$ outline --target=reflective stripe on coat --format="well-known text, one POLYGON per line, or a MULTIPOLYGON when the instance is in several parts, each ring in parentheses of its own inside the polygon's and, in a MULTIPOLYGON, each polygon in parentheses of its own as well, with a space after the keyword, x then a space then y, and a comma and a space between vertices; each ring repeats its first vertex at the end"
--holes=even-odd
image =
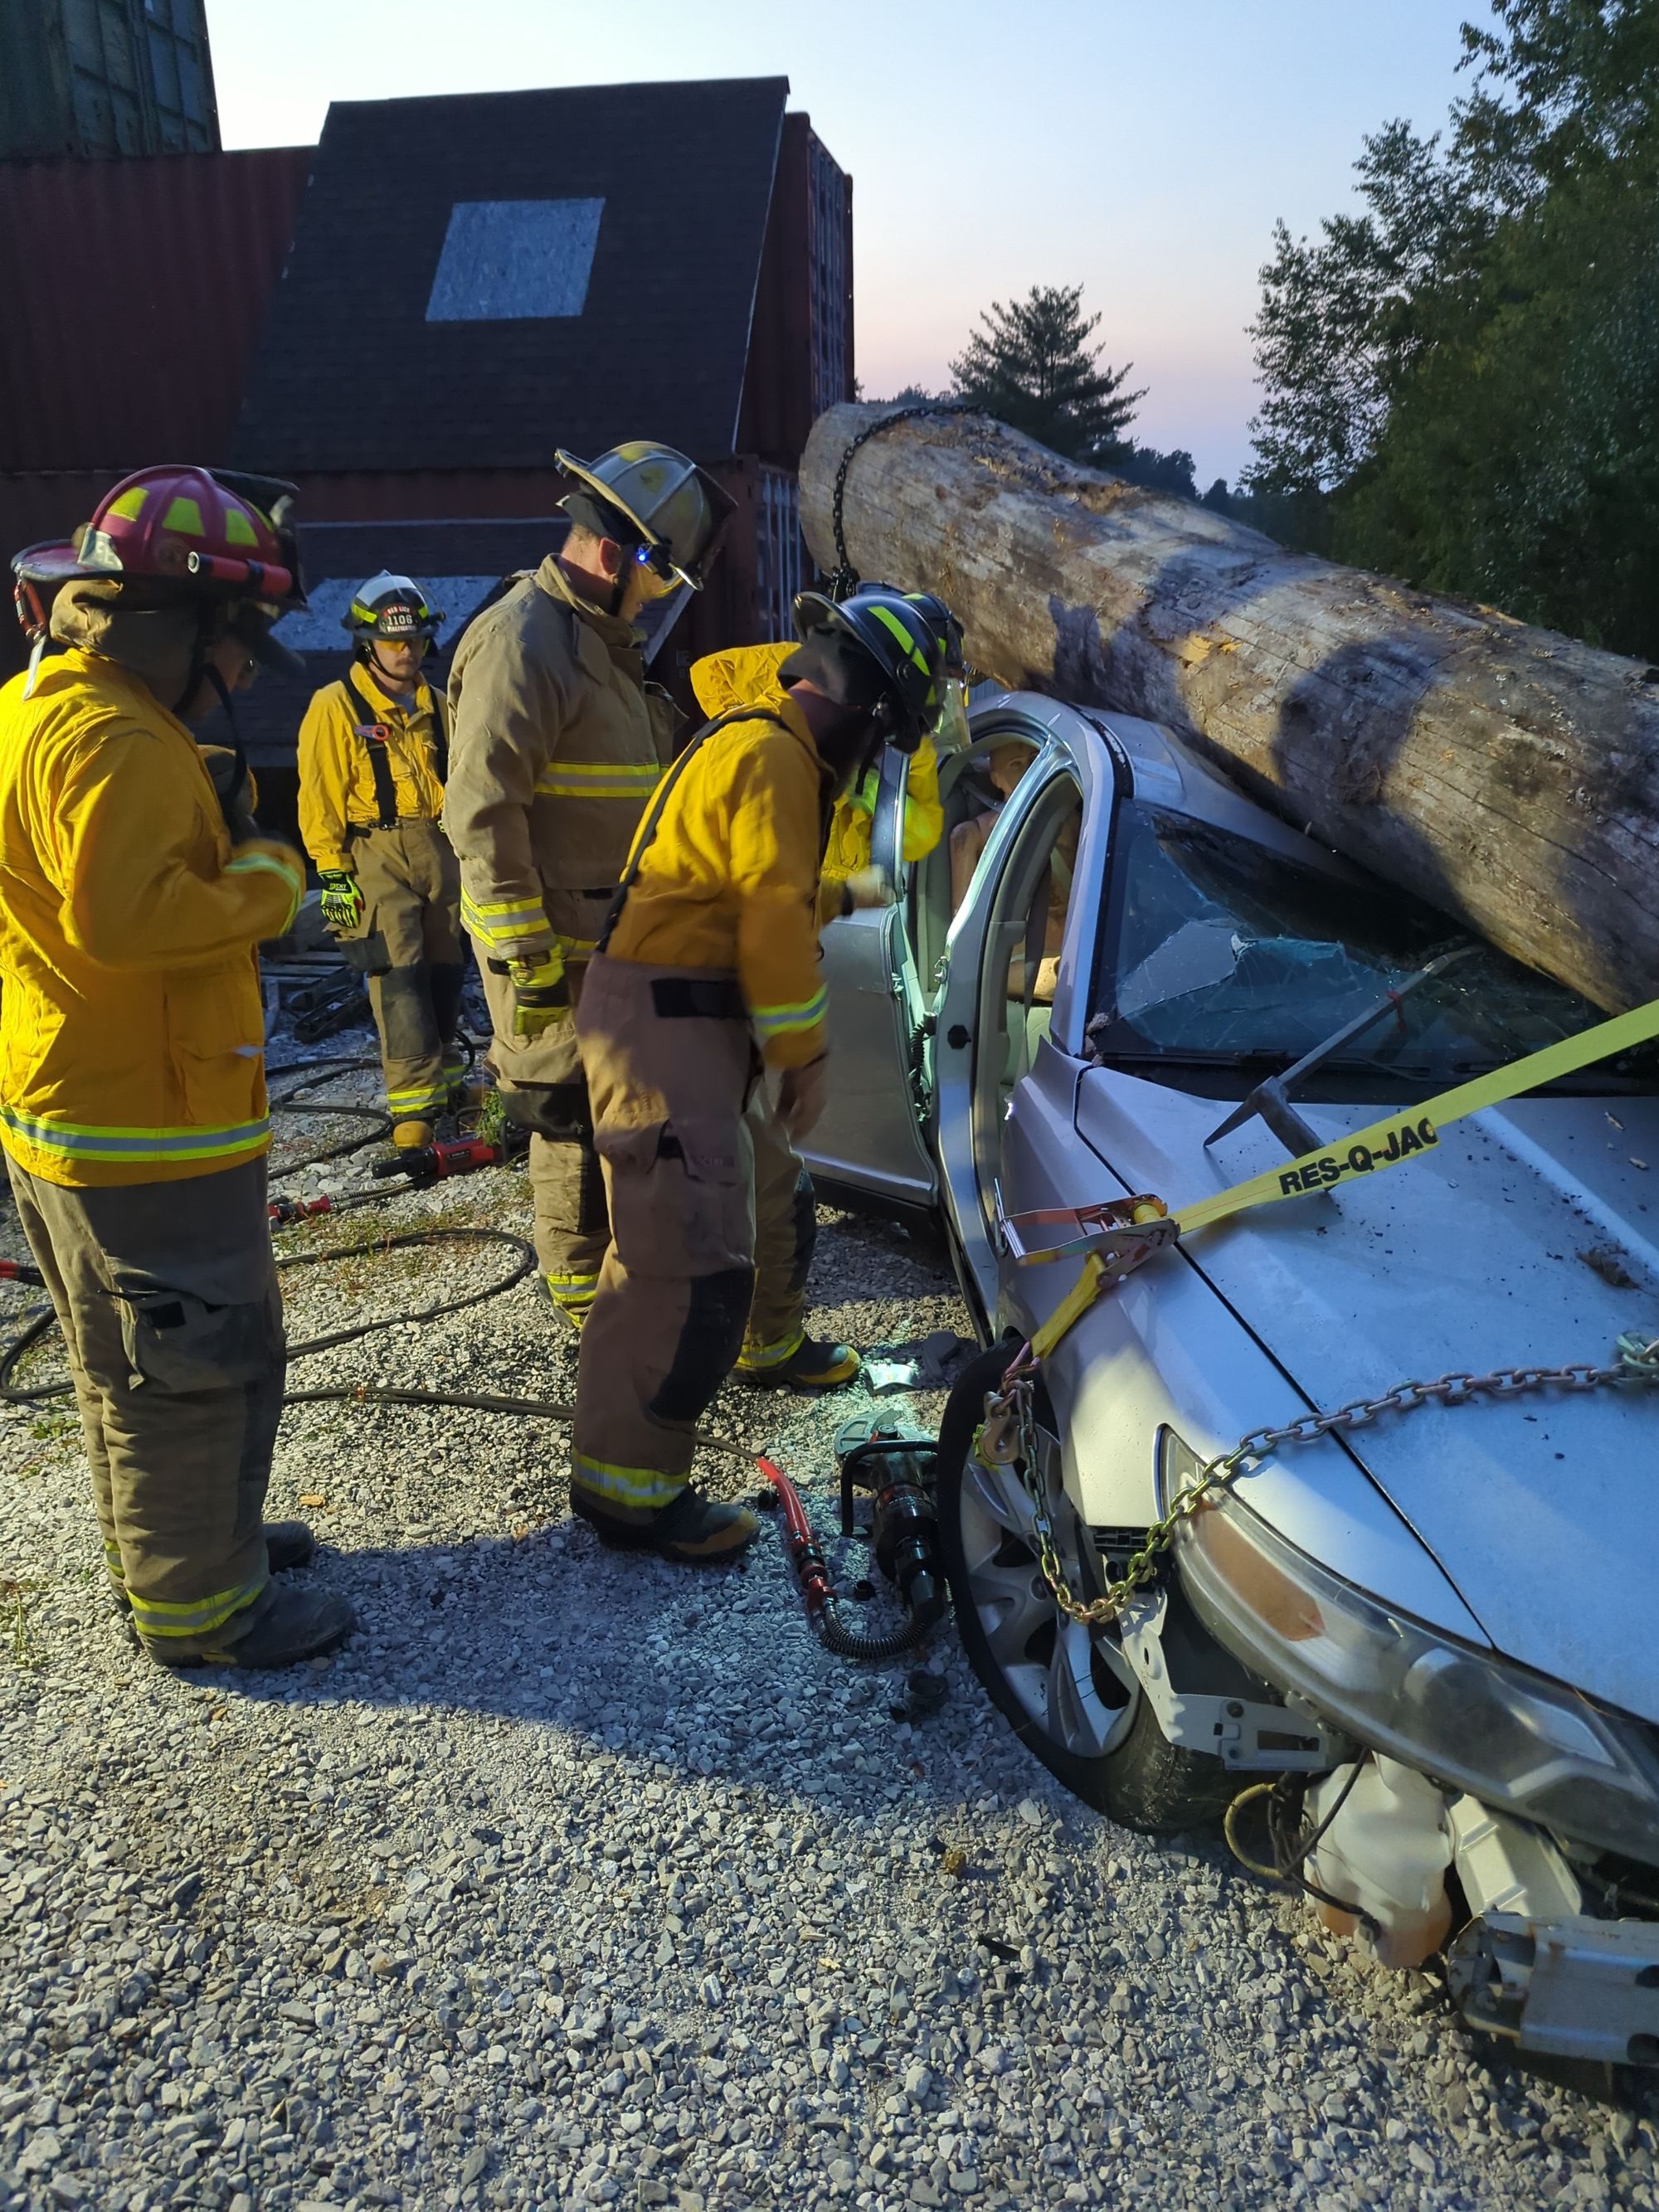
POLYGON ((119 664, 75 648, 42 664, 32 696, 8 687, 0 714, 0 1141, 30 1174, 70 1188, 144 1182, 200 1176, 264 1152, 270 1139, 264 1069, 264 1018, 255 945, 287 929, 305 888, 302 864, 290 848, 259 840, 234 847, 208 769, 192 734, 119 664))
POLYGON ((574 596, 552 556, 471 623, 454 653, 450 681, 451 770, 445 803, 444 824, 461 863, 464 924, 483 957, 501 960, 541 954, 556 944, 571 958, 590 952, 641 817, 662 772, 659 720, 647 696, 636 632, 574 596))

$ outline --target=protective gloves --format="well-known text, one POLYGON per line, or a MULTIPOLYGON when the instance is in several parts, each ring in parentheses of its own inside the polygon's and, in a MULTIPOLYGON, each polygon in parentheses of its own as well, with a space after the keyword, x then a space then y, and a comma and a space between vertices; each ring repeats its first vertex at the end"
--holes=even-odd
POLYGON ((516 1037, 536 1038, 556 1024, 571 1018, 569 990, 562 955, 556 950, 535 956, 510 960, 507 964, 515 998, 512 1031, 516 1037))
POLYGON ((333 931, 354 929, 361 923, 365 902, 356 878, 349 871, 328 870, 319 872, 321 888, 320 909, 325 924, 333 931))
POLYGON ((779 1120, 791 1141, 799 1141, 811 1129, 822 1115, 827 1097, 828 1055, 822 1054, 804 1066, 785 1069, 781 1080, 777 1109, 779 1120))

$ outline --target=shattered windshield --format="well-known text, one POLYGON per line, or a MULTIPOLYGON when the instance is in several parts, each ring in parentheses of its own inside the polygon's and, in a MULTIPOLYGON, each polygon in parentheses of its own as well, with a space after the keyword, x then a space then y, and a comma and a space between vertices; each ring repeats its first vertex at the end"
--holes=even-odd
MULTIPOLYGON (((1130 804, 1121 810, 1115 831, 1111 889, 1088 1038, 1099 1060, 1127 1064, 1153 1060, 1247 1065, 1254 1076, 1290 1065, 1400 986, 1435 956, 1473 941, 1447 916, 1381 884, 1288 857, 1245 838, 1163 810, 1130 804)), ((1425 982, 1330 1059, 1328 1069, 1443 1084, 1501 1065, 1593 1025, 1602 1014, 1573 993, 1486 946, 1425 982)), ((1659 1091, 1659 1054, 1649 1047, 1583 1073, 1569 1088, 1659 1091)))

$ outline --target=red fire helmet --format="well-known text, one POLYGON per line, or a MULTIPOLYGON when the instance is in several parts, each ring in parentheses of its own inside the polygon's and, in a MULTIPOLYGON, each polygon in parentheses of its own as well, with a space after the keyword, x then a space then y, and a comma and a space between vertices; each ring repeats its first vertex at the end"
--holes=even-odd
POLYGON ((216 596, 252 599, 282 612, 306 605, 295 541, 285 519, 295 488, 276 479, 246 477, 189 465, 163 465, 140 471, 117 483, 100 502, 76 544, 36 545, 15 556, 13 565, 20 578, 50 586, 79 578, 151 578, 216 596))

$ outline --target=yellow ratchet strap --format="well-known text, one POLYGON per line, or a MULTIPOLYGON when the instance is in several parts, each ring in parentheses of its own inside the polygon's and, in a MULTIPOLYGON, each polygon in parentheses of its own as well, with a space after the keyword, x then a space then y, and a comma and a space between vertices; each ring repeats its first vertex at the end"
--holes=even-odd
MULTIPOLYGON (((1659 1000, 1654 1000, 1374 1123, 1347 1138, 1175 1211, 1173 1218, 1182 1237, 1252 1208, 1341 1186, 1424 1155, 1437 1146, 1440 1131, 1461 1119, 1659 1036, 1659 1000)), ((1030 1340, 1033 1358, 1045 1358, 1101 1294, 1108 1263, 1106 1255, 1091 1252, 1074 1286, 1030 1340)), ((1158 1208, 1150 1204, 1136 1208, 1136 1221, 1160 1218, 1158 1208)))

